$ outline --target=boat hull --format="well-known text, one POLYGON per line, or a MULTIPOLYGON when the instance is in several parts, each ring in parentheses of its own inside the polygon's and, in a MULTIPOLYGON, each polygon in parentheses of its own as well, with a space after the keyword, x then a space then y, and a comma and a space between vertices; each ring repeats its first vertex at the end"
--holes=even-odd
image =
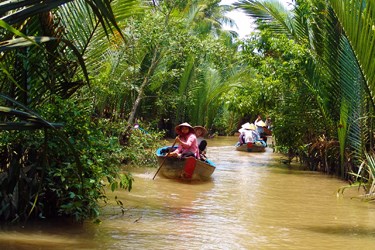
POLYGON ((253 143, 249 142, 250 143, 245 143, 241 145, 236 145, 236 149, 237 151, 250 152, 264 152, 265 150, 265 146, 259 146, 253 143))
POLYGON ((183 158, 167 157, 161 153, 163 149, 167 149, 167 147, 157 149, 157 156, 158 162, 161 167, 160 172, 164 177, 172 179, 177 179, 202 180, 206 180, 210 179, 211 175, 212 175, 216 168, 211 161, 206 161, 198 160, 193 157, 183 158), (188 170, 187 167, 191 167, 188 170))

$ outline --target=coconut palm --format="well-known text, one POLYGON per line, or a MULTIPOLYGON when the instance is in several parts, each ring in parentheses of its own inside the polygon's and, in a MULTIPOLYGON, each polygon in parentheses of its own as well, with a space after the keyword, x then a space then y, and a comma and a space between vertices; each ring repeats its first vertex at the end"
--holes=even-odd
MULTIPOLYGON (((225 14, 234 8, 227 5, 220 5, 220 1, 207 1, 191 1, 185 8, 182 12, 185 16, 185 20, 186 24, 192 28, 192 33, 199 36, 205 36, 210 34, 216 37, 222 33, 227 32, 222 29, 223 25, 227 25, 231 27, 235 26, 234 21, 230 18, 228 18, 225 14)), ((234 32, 230 32, 234 38, 238 35, 234 32)))

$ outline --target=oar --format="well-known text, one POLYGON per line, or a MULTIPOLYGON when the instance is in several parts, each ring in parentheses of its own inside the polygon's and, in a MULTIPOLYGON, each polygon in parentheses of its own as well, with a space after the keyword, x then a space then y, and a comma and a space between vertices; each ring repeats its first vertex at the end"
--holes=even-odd
POLYGON ((167 158, 173 149, 174 145, 176 144, 177 138, 176 138, 172 146, 171 147, 171 148, 165 156, 165 157, 159 167, 157 171, 153 177, 152 179, 154 180, 154 179, 162 167, 167 158))

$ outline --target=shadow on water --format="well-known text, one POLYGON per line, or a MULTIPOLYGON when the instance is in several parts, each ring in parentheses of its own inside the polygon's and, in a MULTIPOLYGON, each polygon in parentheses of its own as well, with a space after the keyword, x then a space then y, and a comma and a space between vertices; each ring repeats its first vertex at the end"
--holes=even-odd
POLYGON ((72 223, 68 221, 57 218, 56 219, 52 219, 41 222, 30 222, 26 225, 10 226, 2 226, 0 234, 0 249, 7 249, 11 250, 16 249, 56 249, 54 250, 63 249, 88 249, 96 247, 92 242, 93 232, 90 232, 80 224, 72 223))
POLYGON ((352 237, 358 238, 359 237, 375 237, 375 233, 374 228, 356 225, 328 225, 324 226, 318 226, 302 227, 299 229, 321 234, 326 234, 339 236, 352 237))

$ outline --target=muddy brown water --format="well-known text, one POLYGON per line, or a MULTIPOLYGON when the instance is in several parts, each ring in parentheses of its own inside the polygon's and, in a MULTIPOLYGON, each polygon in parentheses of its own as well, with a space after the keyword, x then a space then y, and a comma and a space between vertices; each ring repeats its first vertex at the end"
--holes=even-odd
POLYGON ((208 140, 208 156, 218 166, 210 181, 202 182, 193 182, 189 183, 166 179, 159 175, 152 181, 156 169, 137 168, 132 170, 135 179, 133 191, 129 192, 123 191, 107 192, 112 198, 116 196, 124 203, 124 215, 118 206, 112 205, 104 206, 100 226, 88 221, 81 226, 65 224, 59 221, 21 227, 1 229, 0 234, 0 249, 186 249, 375 249, 375 205, 351 198, 358 195, 357 190, 349 190, 342 196, 337 196, 337 189, 347 184, 335 178, 318 173, 289 168, 281 162, 282 156, 275 153, 269 147, 263 154, 234 151, 235 137, 220 137, 208 140))

